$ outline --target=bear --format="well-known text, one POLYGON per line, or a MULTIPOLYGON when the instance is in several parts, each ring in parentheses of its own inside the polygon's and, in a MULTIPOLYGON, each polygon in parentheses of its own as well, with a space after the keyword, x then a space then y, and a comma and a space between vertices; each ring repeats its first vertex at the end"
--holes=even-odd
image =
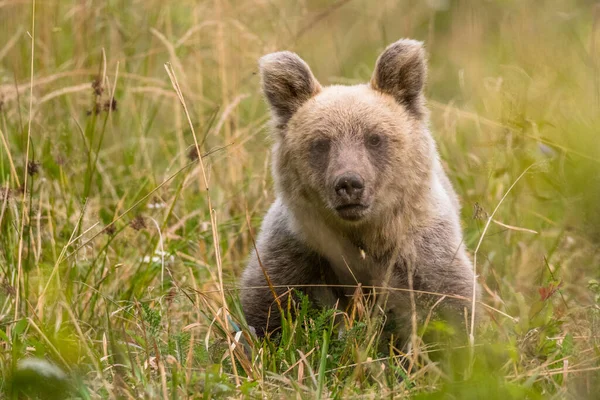
POLYGON ((442 166, 435 142, 429 129, 429 116, 423 93, 427 70, 424 43, 409 39, 402 39, 386 47, 377 60, 370 83, 349 86, 335 85, 324 87, 317 81, 306 62, 293 52, 285 51, 265 55, 259 61, 262 89, 272 116, 272 171, 276 198, 264 218, 247 266, 241 277, 240 299, 247 323, 261 336, 277 331, 281 324, 280 306, 285 306, 292 289, 301 291, 314 303, 322 306, 344 308, 359 285, 383 293, 385 317, 395 321, 396 336, 407 339, 411 332, 411 317, 417 312, 421 319, 435 305, 457 317, 463 324, 471 310, 472 291, 477 289, 473 267, 463 241, 458 197, 442 166))

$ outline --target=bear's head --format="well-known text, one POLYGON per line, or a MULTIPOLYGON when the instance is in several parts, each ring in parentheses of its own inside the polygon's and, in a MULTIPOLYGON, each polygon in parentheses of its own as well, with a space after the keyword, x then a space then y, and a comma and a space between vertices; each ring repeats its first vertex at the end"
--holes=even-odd
POLYGON ((417 200, 428 184, 435 152, 432 138, 427 127, 427 111, 424 104, 423 88, 426 77, 426 61, 422 43, 412 40, 400 40, 387 48, 378 59, 370 83, 352 86, 321 86, 306 63, 295 54, 287 51, 274 53, 262 57, 259 61, 263 90, 270 107, 274 125, 273 168, 274 179, 279 193, 290 206, 319 211, 326 220, 342 225, 352 226, 379 218, 387 218, 401 211, 406 204, 417 200))

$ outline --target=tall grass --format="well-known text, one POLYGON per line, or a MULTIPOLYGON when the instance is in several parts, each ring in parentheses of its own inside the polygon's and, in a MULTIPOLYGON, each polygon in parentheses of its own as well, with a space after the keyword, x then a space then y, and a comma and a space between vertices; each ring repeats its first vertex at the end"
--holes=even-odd
MULTIPOLYGON (((36 1, 9 0, 0 2, 0 390, 7 398, 159 398, 214 397, 321 398, 413 396, 423 398, 592 398, 600 391, 600 91, 600 5, 590 1, 379 1, 357 0, 249 1, 36 1), (443 347, 421 342, 406 355, 386 342, 381 321, 371 314, 370 300, 358 296, 352 310, 313 310, 307 300, 281 306, 286 314, 296 307, 297 319, 287 318, 279 335, 259 342, 248 331, 239 305, 237 284, 262 216, 273 198, 269 169, 268 114, 258 89, 256 59, 272 50, 291 49, 305 58, 322 83, 350 84, 368 81, 378 52, 401 36, 425 40, 429 56, 428 96, 434 134, 448 172, 461 197, 467 246, 477 257, 476 267, 483 290, 481 320, 472 348, 466 340, 443 347)), ((429 323, 440 331, 448 328, 433 320, 429 323)))

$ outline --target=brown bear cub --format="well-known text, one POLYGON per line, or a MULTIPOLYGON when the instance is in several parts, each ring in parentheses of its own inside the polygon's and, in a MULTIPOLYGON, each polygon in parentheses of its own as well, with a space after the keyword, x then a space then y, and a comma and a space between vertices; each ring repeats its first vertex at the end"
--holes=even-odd
POLYGON ((264 219, 254 252, 242 277, 241 301, 247 321, 261 335, 279 329, 281 321, 275 293, 284 307, 291 288, 302 290, 315 304, 345 308, 359 284, 376 289, 387 318, 395 321, 396 336, 405 337, 411 330, 411 310, 416 309, 419 316, 427 315, 435 302, 437 309, 450 310, 464 321, 462 313, 469 310, 474 286, 472 266, 464 246, 459 218, 460 206, 455 192, 441 164, 429 127, 423 92, 426 75, 426 59, 422 43, 412 40, 400 40, 390 46, 379 56, 370 83, 352 86, 321 86, 306 63, 294 53, 285 51, 265 55, 259 62, 263 90, 271 110, 273 123, 272 170, 277 196, 264 219))

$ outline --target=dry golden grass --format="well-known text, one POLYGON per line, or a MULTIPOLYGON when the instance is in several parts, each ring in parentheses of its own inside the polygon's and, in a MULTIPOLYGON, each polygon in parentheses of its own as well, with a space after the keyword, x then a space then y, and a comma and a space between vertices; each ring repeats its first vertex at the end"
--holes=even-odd
POLYGON ((120 398, 299 397, 374 398, 410 395, 425 398, 594 398, 600 387, 600 302, 600 4, 588 1, 370 1, 366 0, 302 1, 36 1, 13 0, 0 1, 0 388, 8 399, 19 397, 18 391, 43 397, 120 398), (467 245, 477 258, 476 267, 484 291, 483 322, 474 333, 474 346, 458 342, 452 350, 425 344, 409 353, 409 368, 397 351, 383 354, 379 322, 371 316, 366 298, 346 313, 301 309, 304 324, 288 320, 280 340, 254 341, 244 328, 235 286, 252 246, 252 234, 273 198, 268 161, 267 111, 259 92, 256 59, 272 50, 291 49, 306 59, 321 82, 350 84, 368 81, 378 52, 400 36, 424 40, 430 57, 428 95, 434 133, 447 169, 461 197, 467 245), (55 378, 41 381, 43 370, 55 378))

